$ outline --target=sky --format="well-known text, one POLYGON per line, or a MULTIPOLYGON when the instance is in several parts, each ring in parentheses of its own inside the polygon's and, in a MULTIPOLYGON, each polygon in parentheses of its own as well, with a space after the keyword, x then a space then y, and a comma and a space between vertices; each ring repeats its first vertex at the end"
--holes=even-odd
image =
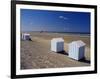
POLYGON ((62 32, 75 32, 86 33, 90 33, 90 13, 88 12, 78 12, 62 11, 56 11, 46 10, 42 10, 26 9, 21 9, 20 13, 21 15, 21 25, 20 23, 21 27, 21 31, 47 31, 62 32))

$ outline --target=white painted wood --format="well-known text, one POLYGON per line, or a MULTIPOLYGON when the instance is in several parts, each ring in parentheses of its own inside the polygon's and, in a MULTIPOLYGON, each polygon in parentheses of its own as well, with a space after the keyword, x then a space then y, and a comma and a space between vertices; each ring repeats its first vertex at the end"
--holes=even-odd
POLYGON ((30 34, 26 33, 23 33, 22 36, 22 40, 30 40, 30 34))
POLYGON ((58 52, 60 52, 64 50, 64 42, 63 38, 53 38, 51 41, 51 51, 58 52))
POLYGON ((75 60, 79 60, 83 58, 84 58, 85 50, 85 43, 83 41, 79 40, 78 41, 74 41, 69 44, 68 45, 68 49, 69 57, 75 59, 75 60))

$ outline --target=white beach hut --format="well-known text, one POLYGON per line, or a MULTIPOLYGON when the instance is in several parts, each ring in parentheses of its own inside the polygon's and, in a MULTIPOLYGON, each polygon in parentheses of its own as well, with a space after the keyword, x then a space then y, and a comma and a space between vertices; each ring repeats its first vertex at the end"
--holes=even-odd
POLYGON ((83 41, 79 40, 78 41, 74 41, 69 44, 68 45, 69 50, 68 48, 69 56, 69 57, 75 59, 75 60, 79 60, 83 58, 84 58, 85 50, 85 43, 83 41))
POLYGON ((22 36, 22 40, 30 40, 31 38, 30 39, 30 34, 26 33, 23 33, 22 36))
POLYGON ((60 52, 64 50, 64 42, 63 38, 53 38, 51 41, 51 51, 58 52, 60 52))

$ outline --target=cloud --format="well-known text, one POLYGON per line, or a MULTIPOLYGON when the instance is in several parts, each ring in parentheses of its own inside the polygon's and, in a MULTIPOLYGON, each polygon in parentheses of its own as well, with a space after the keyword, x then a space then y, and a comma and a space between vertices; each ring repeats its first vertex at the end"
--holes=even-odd
POLYGON ((28 23, 31 25, 33 25, 33 22, 28 23))
POLYGON ((59 18, 63 18, 63 16, 59 16, 59 18))
POLYGON ((68 18, 63 16, 59 16, 60 20, 61 19, 67 20, 68 18))

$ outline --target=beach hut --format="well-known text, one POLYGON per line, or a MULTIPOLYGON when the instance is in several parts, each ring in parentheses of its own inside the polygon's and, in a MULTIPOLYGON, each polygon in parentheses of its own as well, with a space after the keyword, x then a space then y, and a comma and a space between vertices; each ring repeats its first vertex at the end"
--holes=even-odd
POLYGON ((27 33, 23 33, 22 36, 22 40, 31 40, 30 34, 27 33))
POLYGON ((74 41, 69 44, 68 45, 68 49, 69 57, 76 60, 80 60, 80 59, 84 58, 85 50, 85 43, 83 41, 79 40, 78 41, 74 41))
POLYGON ((64 51, 64 42, 63 38, 53 38, 51 41, 51 51, 58 52, 64 51))

